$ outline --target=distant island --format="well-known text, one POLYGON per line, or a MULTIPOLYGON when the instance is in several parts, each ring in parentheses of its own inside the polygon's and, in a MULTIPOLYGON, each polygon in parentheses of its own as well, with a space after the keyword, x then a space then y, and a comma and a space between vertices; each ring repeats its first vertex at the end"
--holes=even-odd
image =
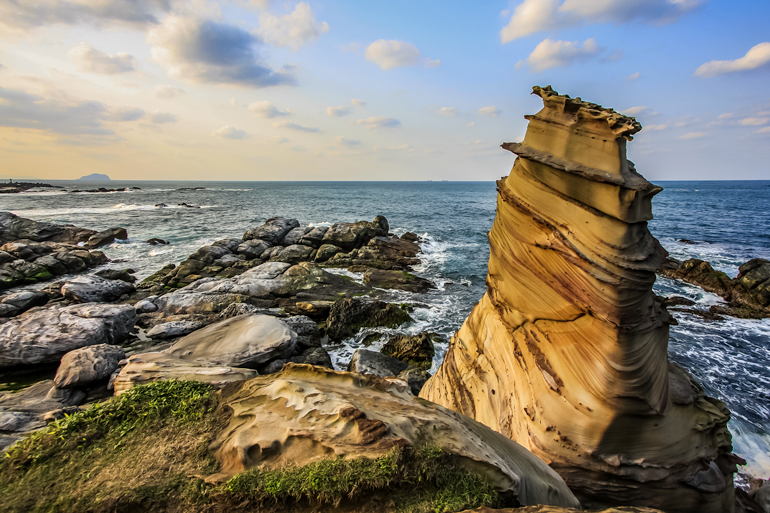
POLYGON ((109 176, 105 174, 95 173, 87 175, 86 175, 79 178, 78 180, 83 181, 109 181, 111 180, 109 176))

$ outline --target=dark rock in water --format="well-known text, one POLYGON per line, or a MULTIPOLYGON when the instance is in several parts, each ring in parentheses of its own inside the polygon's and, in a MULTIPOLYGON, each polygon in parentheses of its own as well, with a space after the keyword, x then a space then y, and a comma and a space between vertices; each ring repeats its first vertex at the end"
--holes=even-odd
POLYGON ((160 203, 155 205, 156 208, 168 208, 168 205, 164 203, 160 203))
POLYGON ((357 349, 354 353, 353 357, 348 367, 348 371, 372 375, 380 377, 395 377, 408 368, 408 364, 402 361, 380 353, 363 349, 357 349))
POLYGON ((114 269, 104 269, 93 273, 97 276, 104 278, 108 280, 119 280, 131 283, 135 282, 137 278, 131 274, 135 272, 135 271, 131 269, 118 270, 114 269))
POLYGON ((120 280, 115 280, 105 279, 98 276, 88 275, 84 276, 79 276, 70 281, 66 282, 62 287, 62 293, 65 298, 81 303, 101 303, 115 301, 120 298, 123 294, 129 294, 135 290, 134 286, 127 282, 120 280))
POLYGON ((147 239, 146 243, 152 245, 168 245, 169 243, 168 241, 158 238, 152 238, 148 240, 147 239))
POLYGON ((99 173, 91 173, 93 174, 86 175, 79 178, 78 181, 109 181, 111 180, 109 176, 105 174, 99 173))
POLYGON ((59 389, 74 388, 85 388, 94 383, 109 378, 112 373, 119 368, 119 362, 125 358, 125 352, 120 346, 104 344, 99 344, 68 352, 62 359, 53 382, 59 389))
POLYGON ((156 339, 166 339, 179 337, 187 335, 205 326, 204 323, 192 321, 174 321, 170 322, 164 323, 155 326, 146 333, 149 338, 156 339))
POLYGON ((279 244, 288 233, 291 230, 299 227, 299 222, 295 219, 289 219, 282 217, 276 217, 267 220, 263 225, 249 230, 244 234, 243 239, 245 241, 253 239, 261 239, 268 242, 273 245, 279 244))
POLYGON ((331 340, 340 340, 353 336, 361 327, 369 327, 384 326, 393 328, 413 320, 406 311, 397 305, 378 301, 368 301, 357 298, 339 300, 332 307, 327 322, 327 332, 331 340))
POLYGON ((309 348, 295 356, 290 357, 289 361, 293 363, 307 364, 325 367, 330 369, 334 369, 329 353, 322 347, 316 347, 312 348, 309 348))
POLYGON ((116 227, 94 234, 86 241, 85 246, 87 248, 98 248, 110 244, 116 240, 127 240, 128 238, 127 230, 124 228, 120 228, 116 227))
POLYGON ((308 301, 306 302, 299 302, 295 303, 295 308, 304 315, 314 319, 326 319, 334 302, 332 301, 308 301))
POLYGON ((392 338, 385 344, 381 350, 382 353, 405 362, 412 365, 428 369, 432 366, 432 362, 435 352, 433 340, 436 335, 431 333, 424 332, 417 335, 398 335, 392 338))
POLYGON ((176 266, 173 264, 168 264, 152 275, 144 279, 137 287, 141 289, 144 288, 149 288, 155 285, 161 284, 163 279, 167 277, 171 273, 175 270, 176 266))
POLYGON ((678 242, 685 244, 693 245, 697 244, 697 242, 687 239, 677 239, 678 242))
POLYGON ((410 232, 405 232, 400 238, 403 240, 410 242, 416 243, 419 239, 418 235, 416 233, 410 232))
POLYGON ((63 307, 56 305, 43 309, 27 312, 0 326, 0 368, 17 366, 58 362, 67 352, 83 347, 99 344, 118 344, 127 339, 136 319, 135 309, 129 305, 91 304, 82 304, 63 307))
POLYGON ((687 306, 691 306, 695 304, 695 302, 687 298, 679 296, 672 296, 670 297, 666 297, 662 298, 662 302, 664 306, 669 307, 682 305, 687 306))
POLYGON ((341 248, 345 251, 349 251, 359 248, 372 238, 378 236, 384 236, 388 234, 389 228, 388 221, 382 216, 377 216, 373 222, 360 221, 355 223, 335 223, 327 230, 322 240, 323 244, 332 244, 341 248))
POLYGON ((87 241, 96 231, 77 227, 73 225, 62 225, 51 223, 35 221, 19 217, 9 212, 0 212, 0 242, 11 242, 22 239, 38 242, 47 241, 70 244, 76 244, 87 241))
POLYGON ((177 206, 181 207, 190 208, 200 208, 199 206, 187 204, 188 203, 186 203, 177 204, 177 206))
POLYGON ((418 277, 405 271, 370 269, 364 275, 363 282, 374 287, 403 290, 416 293, 424 293, 431 289, 436 289, 433 283, 426 279, 418 277))
POLYGON ((425 369, 411 366, 399 373, 396 377, 407 382, 413 395, 418 396, 423 386, 431 376, 425 369))

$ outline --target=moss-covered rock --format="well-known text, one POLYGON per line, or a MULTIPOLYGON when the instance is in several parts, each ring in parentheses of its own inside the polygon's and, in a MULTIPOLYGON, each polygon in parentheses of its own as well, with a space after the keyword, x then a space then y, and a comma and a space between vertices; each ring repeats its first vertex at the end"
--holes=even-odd
POLYGON ((341 299, 335 302, 331 308, 327 322, 327 333, 332 340, 340 340, 352 336, 363 327, 372 327, 383 326, 393 328, 408 322, 413 322, 412 317, 398 305, 377 301, 369 301, 357 298, 341 299))

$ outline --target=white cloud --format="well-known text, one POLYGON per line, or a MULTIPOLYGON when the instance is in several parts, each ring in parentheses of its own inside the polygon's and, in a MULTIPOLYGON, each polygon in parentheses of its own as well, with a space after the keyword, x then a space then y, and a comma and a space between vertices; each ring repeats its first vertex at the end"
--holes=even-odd
POLYGON ((622 114, 629 116, 636 116, 650 111, 649 107, 643 106, 637 106, 621 111, 622 114))
POLYGON ((550 39, 546 39, 538 44, 526 60, 517 62, 517 68, 519 68, 526 62, 534 72, 539 72, 551 68, 569 66, 577 62, 584 62, 594 58, 598 55, 601 50, 597 44, 595 38, 589 38, 581 44, 577 41, 555 41, 550 39))
POLYGON ((357 99, 353 98, 352 100, 351 98, 351 104, 357 106, 366 106, 366 102, 359 99, 357 99))
POLYGON ((374 63, 384 70, 387 70, 399 67, 416 66, 423 62, 426 67, 434 67, 440 64, 440 60, 433 61, 428 59, 422 59, 420 51, 412 44, 404 41, 380 39, 370 44, 365 51, 365 55, 366 59, 374 63))
POLYGON ((766 124, 770 119, 766 117, 761 118, 755 117, 747 118, 740 121, 740 124, 746 126, 760 126, 766 124))
POLYGON ((238 105, 238 100, 237 102, 236 98, 231 98, 230 103, 229 101, 230 106, 235 107, 239 106, 238 105))
POLYGON ((125 106, 127 107, 116 107, 109 109, 108 119, 114 121, 119 121, 123 122, 128 121, 135 121, 141 118, 145 115, 145 111, 139 108, 125 106))
POLYGON ((224 139, 235 140, 240 140, 248 137, 248 135, 245 131, 237 129, 231 126, 226 125, 212 133, 213 136, 219 137, 224 139))
POLYGON ((132 72, 136 70, 136 57, 127 53, 120 53, 113 55, 107 54, 96 49, 88 43, 83 42, 71 49, 67 54, 71 62, 78 71, 99 74, 111 75, 132 72))
POLYGON ((712 61, 703 64, 697 68, 694 75, 705 78, 731 73, 752 70, 765 67, 770 63, 770 42, 763 42, 751 48, 743 57, 733 60, 712 61))
POLYGON ((760 111, 762 112, 758 112, 758 116, 764 117, 766 116, 770 116, 770 111, 760 111))
POLYGON ((338 136, 334 138, 334 142, 339 145, 352 146, 359 145, 361 141, 359 140, 351 140, 346 138, 342 136, 338 136))
POLYGON ((284 112, 279 110, 270 102, 266 100, 254 102, 248 106, 248 110, 259 117, 270 118, 292 115, 288 110, 284 112))
POLYGON ((150 115, 150 121, 155 124, 160 124, 176 122, 177 120, 177 116, 171 113, 156 111, 150 115))
POLYGON ((770 133, 770 127, 765 127, 755 131, 755 133, 759 133, 762 134, 766 133, 770 133))
POLYGON ((257 31, 267 42, 276 47, 288 47, 292 52, 296 52, 301 47, 316 40, 330 29, 327 22, 316 22, 315 15, 307 2, 298 3, 293 12, 282 16, 275 16, 265 12, 260 17, 260 27, 257 31))
POLYGON ((478 109, 478 114, 484 116, 497 118, 502 111, 495 106, 486 106, 478 109))
POLYGON ((499 35, 502 45, 541 31, 571 26, 598 23, 608 23, 621 24, 636 21, 652 23, 656 25, 664 25, 675 21, 688 12, 702 4, 706 0, 564 0, 560 5, 560 0, 525 0, 514 9, 508 25, 501 30, 499 35))
POLYGON ((475 127, 475 122, 470 122, 465 126, 470 127, 475 127))
POLYGON ((176 97, 184 94, 184 90, 168 85, 158 85, 150 91, 155 97, 164 99, 176 97))
POLYGON ((378 116, 374 116, 363 119, 360 119, 355 122, 356 125, 360 125, 366 127, 364 128, 375 130, 383 128, 396 127, 400 125, 400 121, 393 118, 378 116))
POLYGON ((629 81, 635 81, 639 79, 641 75, 641 73, 639 72, 635 72, 637 73, 634 73, 623 78, 626 80, 629 81))
POLYGON ((701 138, 702 137, 706 136, 707 134, 703 132, 691 132, 689 133, 688 133, 678 137, 678 139, 684 139, 684 140, 701 138))
POLYGON ((428 59, 427 61, 426 59, 425 64, 424 63, 425 68, 433 68, 437 67, 441 65, 441 60, 439 59, 432 60, 428 59))
POLYGON ((721 120, 728 119, 733 117, 733 113, 723 113, 718 116, 717 119, 721 120))
POLYGON ((276 128, 285 128, 293 130, 307 132, 311 133, 315 133, 320 131, 320 129, 315 127, 310 127, 287 121, 281 121, 277 122, 274 122, 273 125, 276 128))
POLYGON ((443 107, 437 111, 438 114, 449 117, 456 117, 458 114, 457 109, 453 107, 443 107))
POLYGON ((331 117, 342 117, 349 114, 350 110, 348 107, 344 106, 333 107, 329 106, 326 110, 327 115, 331 117))
POLYGON ((259 60, 256 49, 261 43, 259 38, 235 26, 208 20, 201 20, 170 15, 162 24, 151 29, 148 35, 153 59, 168 68, 169 77, 196 83, 209 83, 256 88, 295 83, 292 73, 292 67, 286 66, 280 70, 274 70, 259 60))
POLYGON ((283 144, 289 142, 289 139, 285 137, 281 136, 275 136, 268 138, 265 140, 269 143, 278 145, 283 144))

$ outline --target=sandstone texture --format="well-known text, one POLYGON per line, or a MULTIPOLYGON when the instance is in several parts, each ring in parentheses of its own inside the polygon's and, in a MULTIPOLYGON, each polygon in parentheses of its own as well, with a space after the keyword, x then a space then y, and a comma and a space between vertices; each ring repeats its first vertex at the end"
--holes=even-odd
POLYGON ((652 217, 651 198, 661 190, 641 177, 626 158, 626 144, 642 126, 633 119, 595 104, 557 94, 552 88, 533 88, 544 101, 544 109, 529 119, 529 126, 523 142, 502 145, 518 155, 510 175, 498 182, 497 214, 490 235, 490 257, 486 293, 453 338, 440 369, 423 388, 420 396, 472 417, 526 447, 557 470, 586 508, 626 505, 658 508, 669 513, 734 511, 733 471, 740 459, 732 455, 731 436, 726 424, 731 415, 722 402, 706 396, 689 374, 667 362, 668 327, 673 321, 652 290, 656 272, 667 254, 646 227, 652 217))
POLYGON ((378 458, 393 448, 434 444, 463 459, 471 468, 486 475, 499 489, 512 492, 521 505, 546 504, 578 507, 578 502, 556 473, 536 457, 517 444, 477 422, 439 406, 416 398, 400 383, 393 383, 379 378, 329 370, 313 366, 291 364, 277 374, 253 379, 226 387, 222 392, 220 407, 231 412, 229 423, 219 434, 209 449, 221 464, 221 474, 212 478, 224 478, 252 467, 267 469, 281 468, 288 464, 299 466, 330 457, 357 458, 378 458))
POLYGON ((122 347, 108 344, 99 344, 72 351, 64 355, 62 359, 53 381, 57 388, 83 388, 95 382, 108 379, 112 373, 119 368, 119 362, 125 358, 125 353, 122 347))

